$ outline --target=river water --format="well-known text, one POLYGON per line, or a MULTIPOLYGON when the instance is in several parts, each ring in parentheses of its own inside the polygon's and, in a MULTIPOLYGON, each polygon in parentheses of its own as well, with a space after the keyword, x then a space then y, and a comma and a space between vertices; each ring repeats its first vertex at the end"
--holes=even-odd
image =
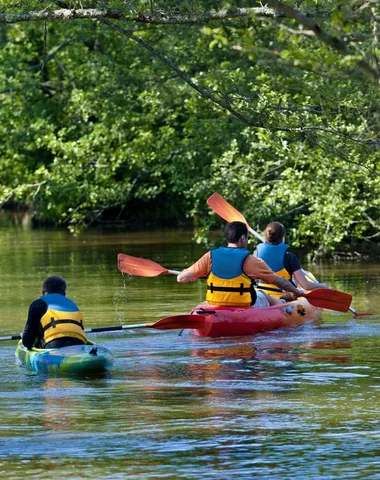
MULTIPOLYGON (((23 479, 253 479, 380 479, 380 404, 380 297, 380 263, 350 263, 304 266, 333 288, 349 292, 354 296, 353 306, 359 312, 369 311, 376 315, 355 320, 350 313, 324 312, 322 325, 310 325, 248 337, 230 338, 200 338, 176 331, 140 330, 91 335, 91 339, 109 348, 116 357, 112 373, 94 378, 52 377, 29 374, 16 364, 14 355, 15 341, 0 343, 1 374, 0 379, 0 478, 23 479)), ((189 312, 204 297, 204 281, 179 286, 173 276, 163 274, 154 278, 125 277, 117 270, 117 253, 122 252, 151 259, 170 269, 182 269, 203 254, 201 248, 193 243, 188 232, 148 232, 103 234, 88 232, 76 238, 63 231, 37 231, 2 228, 0 232, 0 283, 1 295, 0 336, 17 334, 23 329, 29 304, 38 297, 44 277, 55 274, 65 277, 68 283, 68 295, 80 305, 88 327, 152 322, 166 316, 189 312)))

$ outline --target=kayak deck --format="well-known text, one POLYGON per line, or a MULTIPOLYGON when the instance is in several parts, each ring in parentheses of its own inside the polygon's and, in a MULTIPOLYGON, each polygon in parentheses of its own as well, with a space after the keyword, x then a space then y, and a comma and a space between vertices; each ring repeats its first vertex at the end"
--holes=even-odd
POLYGON ((107 348, 90 342, 86 345, 76 345, 53 349, 39 349, 37 348, 27 349, 20 340, 16 348, 15 355, 18 363, 33 372, 38 373, 71 374, 88 374, 103 373, 111 370, 113 363, 113 358, 112 354, 107 348))
POLYGON ((201 336, 215 337, 224 336, 236 336, 251 335, 266 331, 293 326, 301 325, 309 321, 316 321, 320 320, 323 310, 320 308, 312 306, 305 298, 301 297, 294 301, 288 302, 282 306, 278 305, 263 308, 214 306, 205 304, 201 304, 194 308, 191 314, 196 315, 202 315, 204 318, 204 327, 192 330, 194 335, 201 336))

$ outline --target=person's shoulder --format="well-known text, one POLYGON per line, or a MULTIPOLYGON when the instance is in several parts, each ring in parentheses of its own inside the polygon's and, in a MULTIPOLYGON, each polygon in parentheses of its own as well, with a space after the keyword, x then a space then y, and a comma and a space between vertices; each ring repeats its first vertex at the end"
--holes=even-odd
POLYGON ((245 258, 244 265, 249 264, 257 266, 262 266, 267 267, 267 265, 264 260, 250 253, 245 258))
POLYGON ((293 253, 288 250, 285 253, 285 257, 286 257, 293 260, 293 259, 297 259, 299 262, 299 260, 297 255, 293 253))
POLYGON ((30 304, 29 309, 31 311, 46 311, 47 309, 47 303, 41 298, 39 298, 35 300, 30 304))
POLYGON ((42 298, 38 298, 31 302, 30 306, 39 306, 46 305, 46 303, 42 298))
POLYGON ((208 251, 201 256, 198 260, 198 262, 211 260, 212 256, 212 250, 210 251, 208 251))
POLYGON ((284 265, 286 269, 292 268, 291 269, 291 270, 296 271, 301 267, 300 261, 297 255, 291 252, 287 251, 284 256, 284 265))

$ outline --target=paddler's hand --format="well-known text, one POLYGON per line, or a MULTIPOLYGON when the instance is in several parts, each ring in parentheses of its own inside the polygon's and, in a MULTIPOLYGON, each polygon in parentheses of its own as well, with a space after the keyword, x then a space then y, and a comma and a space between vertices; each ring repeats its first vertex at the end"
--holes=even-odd
POLYGON ((180 272, 177 276, 177 282, 180 283, 185 283, 196 280, 196 276, 193 273, 190 268, 189 268, 180 272))
POLYGON ((297 289, 297 293, 293 294, 295 295, 295 299, 297 299, 297 298, 302 296, 306 293, 303 290, 297 289))
POLYGON ((284 300, 285 302, 289 302, 295 300, 296 298, 294 294, 289 292, 285 292, 281 295, 280 300, 284 300))
POLYGON ((296 299, 304 294, 304 293, 299 290, 298 289, 298 293, 289 292, 285 292, 279 297, 287 302, 296 300, 296 299))

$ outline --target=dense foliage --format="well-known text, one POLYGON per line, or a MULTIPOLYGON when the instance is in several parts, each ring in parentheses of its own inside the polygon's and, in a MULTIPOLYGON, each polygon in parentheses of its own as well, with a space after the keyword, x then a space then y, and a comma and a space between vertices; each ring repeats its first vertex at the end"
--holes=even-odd
POLYGON ((198 226, 198 238, 206 237, 208 229, 223 223, 207 209, 206 198, 216 190, 244 214, 258 231, 271 219, 279 219, 286 225, 293 245, 311 245, 322 254, 355 239, 377 242, 380 236, 380 151, 379 38, 380 7, 377 2, 326 0, 289 0, 285 3, 303 16, 299 21, 260 8, 260 2, 249 13, 208 21, 204 13, 252 7, 252 2, 196 1, 192 2, 140 1, 130 4, 120 0, 105 3, 101 1, 42 2, 36 0, 22 3, 0 0, 0 203, 6 206, 24 205, 35 210, 35 221, 63 224, 74 231, 95 221, 160 222, 179 222, 191 217, 198 226), (116 9, 124 14, 122 18, 20 21, 20 13, 40 12, 49 9, 116 9))

